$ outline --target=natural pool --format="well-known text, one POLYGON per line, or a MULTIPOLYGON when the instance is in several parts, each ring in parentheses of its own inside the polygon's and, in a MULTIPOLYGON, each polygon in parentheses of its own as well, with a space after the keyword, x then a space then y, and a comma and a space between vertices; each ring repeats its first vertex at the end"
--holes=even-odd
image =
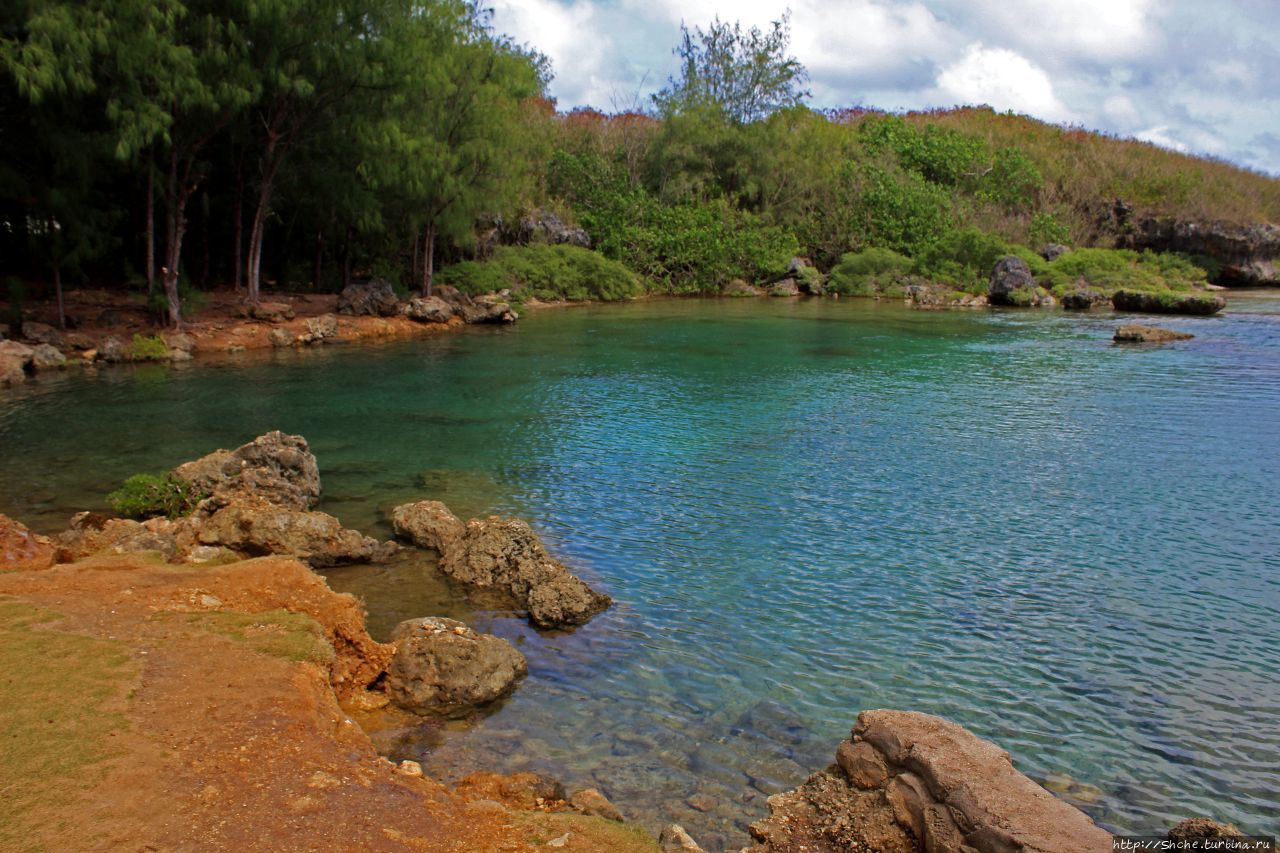
POLYGON ((530 520, 565 562, 619 603, 577 633, 540 635, 507 614, 475 613, 420 560, 331 571, 331 584, 366 596, 375 635, 404 617, 449 612, 516 641, 531 662, 531 676, 499 711, 474 727, 380 732, 380 745, 446 776, 468 767, 549 771, 571 786, 594 785, 650 828, 679 821, 710 849, 742 846, 744 825, 765 812, 764 798, 828 763, 860 708, 899 707, 945 715, 1002 744, 1034 778, 1069 774, 1073 799, 1111 829, 1153 833, 1188 815, 1210 815, 1259 833, 1280 831, 1280 297, 1239 295, 1219 318, 1155 320, 1197 334, 1194 342, 1130 349, 1109 343, 1119 315, 1048 312, 926 312, 862 301, 669 301, 534 312, 513 329, 477 330, 395 345, 292 352, 178 369, 138 366, 44 380, 0 400, 0 510, 49 533, 138 470, 156 470, 276 428, 306 435, 320 461, 327 511, 375 535, 389 535, 385 513, 403 500, 437 496, 461 514, 514 513, 530 520))

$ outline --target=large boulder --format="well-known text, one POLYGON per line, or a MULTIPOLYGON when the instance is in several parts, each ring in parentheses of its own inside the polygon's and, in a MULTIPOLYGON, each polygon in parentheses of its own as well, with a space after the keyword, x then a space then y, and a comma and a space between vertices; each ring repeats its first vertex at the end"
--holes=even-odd
POLYGON ((50 539, 35 533, 19 522, 0 513, 0 571, 13 571, 42 569, 51 566, 55 561, 56 547, 50 539))
POLYGON ((28 373, 34 370, 34 350, 30 347, 15 341, 5 340, 0 342, 0 387, 20 384, 26 380, 28 373))
POLYGON ((118 337, 111 336, 104 339, 98 348, 97 353, 98 359, 108 363, 120 363, 129 360, 129 350, 126 344, 118 337))
POLYGON ((295 310, 290 304, 282 302, 260 302, 249 304, 244 311, 245 315, 253 319, 271 323, 279 323, 291 320, 295 317, 295 310))
POLYGON ((415 298, 410 301, 405 310, 406 316, 415 321, 426 323, 447 323, 452 319, 456 312, 454 307, 438 296, 422 298, 415 298))
POLYGON ((537 534, 524 521, 493 516, 486 519, 472 519, 464 525, 442 504, 433 501, 399 506, 392 512, 397 535, 440 552, 440 569, 454 579, 476 587, 496 590, 510 595, 518 605, 526 608, 533 623, 545 628, 577 626, 609 607, 612 602, 608 596, 594 591, 549 554, 537 534))
POLYGON ((1007 752, 945 719, 912 712, 879 710, 860 713, 850 739, 839 746, 836 765, 812 776, 798 789, 769 799, 770 817, 751 825, 755 853, 804 849, 819 851, 862 849, 940 853, 1006 853, 1023 850, 1045 853, 1106 853, 1112 849, 1112 837, 1074 807, 1056 797, 1014 768, 1007 752))
POLYGON ((157 553, 167 560, 173 560, 186 553, 194 542, 194 526, 190 520, 171 521, 164 518, 155 518, 144 521, 108 517, 92 512, 80 512, 72 517, 68 529, 55 537, 57 562, 73 562, 96 554, 157 553))
POLYGON ((242 498, 199 520, 198 541, 204 545, 222 546, 249 556, 281 555, 294 557, 317 568, 354 563, 373 562, 389 558, 398 549, 394 543, 384 543, 343 526, 337 518, 322 512, 291 509, 253 498, 242 498))
POLYGON ((228 503, 242 497, 252 495, 281 507, 302 510, 312 507, 319 499, 321 488, 318 465, 305 439, 301 436, 271 431, 233 450, 221 449, 174 468, 171 474, 190 483, 196 490, 228 503))
POLYGON ((1006 256, 999 259, 993 268, 989 278, 988 297, 990 304, 1022 307, 1037 304, 1039 297, 1039 289, 1026 262, 1017 256, 1006 256))
POLYGON ((1139 220, 1130 227, 1122 229, 1121 245, 1129 248, 1181 253, 1211 258, 1219 266, 1214 283, 1230 286, 1260 286, 1273 287, 1280 283, 1280 226, 1262 223, 1246 224, 1219 221, 1181 220, 1164 217, 1147 217, 1139 220))
POLYGON ((1197 292, 1189 293, 1132 291, 1121 290, 1112 295, 1112 304, 1118 310, 1135 312, 1207 316, 1221 311, 1226 305, 1226 300, 1216 294, 1197 292))
POLYGON ((396 315, 399 310, 399 301, 390 282, 378 279, 352 283, 344 288, 339 295, 336 309, 338 314, 351 315, 367 315, 387 317, 396 315))
POLYGON ((1067 310, 1088 310, 1096 306, 1105 304, 1110 301, 1105 294, 1090 287, 1082 280, 1078 280, 1074 289, 1064 294, 1061 301, 1062 307, 1067 310))
POLYGON ((516 237, 520 244, 536 243, 565 244, 588 248, 591 244, 590 237, 584 228, 567 226, 555 213, 539 207, 520 219, 516 237))
POLYGON ((397 647, 387 672, 386 684, 388 695, 397 706, 410 711, 450 716, 463 714, 508 695, 528 670, 527 662, 511 643, 499 637, 476 632, 462 623, 451 619, 428 617, 401 622, 393 632, 392 643, 397 647))
POLYGON ((22 337, 33 343, 50 345, 59 348, 65 344, 63 333, 56 328, 47 324, 37 322, 27 321, 22 324, 22 337))
POLYGON ((476 300, 470 304, 462 306, 458 311, 467 324, 510 324, 516 322, 519 316, 506 302, 483 302, 476 300))

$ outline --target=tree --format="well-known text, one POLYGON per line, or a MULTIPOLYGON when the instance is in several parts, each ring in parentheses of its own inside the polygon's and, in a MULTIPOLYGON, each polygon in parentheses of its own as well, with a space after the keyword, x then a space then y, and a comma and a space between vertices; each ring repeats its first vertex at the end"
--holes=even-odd
POLYGON ((378 155, 367 164, 379 190, 391 196, 414 232, 422 232, 422 294, 432 294, 436 240, 441 237, 459 240, 470 237, 477 215, 510 199, 530 172, 523 157, 522 100, 542 94, 548 73, 543 57, 491 32, 488 12, 474 2, 428 4, 401 24, 407 29, 399 41, 402 51, 395 97, 374 134, 379 141, 378 155))
POLYGON ((667 87, 654 96, 655 104, 666 117, 701 108, 710 108, 723 112, 733 124, 746 124, 764 118, 777 109, 801 104, 810 94, 802 85, 809 79, 804 66, 787 52, 790 40, 788 11, 773 23, 767 33, 754 26, 744 32, 739 23, 728 24, 715 17, 706 31, 696 26, 692 32, 683 23, 681 44, 672 52, 681 59, 681 78, 669 78, 667 87))

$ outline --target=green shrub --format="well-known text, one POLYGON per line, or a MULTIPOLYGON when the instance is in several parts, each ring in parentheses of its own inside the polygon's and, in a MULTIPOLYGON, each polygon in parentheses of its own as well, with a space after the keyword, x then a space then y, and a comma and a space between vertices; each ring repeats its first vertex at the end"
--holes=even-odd
POLYGON ((948 232, 942 238, 926 247, 916 259, 915 273, 968 293, 982 293, 986 290, 990 273, 996 262, 1002 256, 1016 254, 1028 261, 1034 275, 1036 265, 1027 255, 1036 259, 1043 266, 1043 260, 1027 250, 1024 256, 998 236, 969 227, 948 232))
POLYGON ((444 269, 437 275, 437 280, 472 295, 509 289, 520 299, 535 298, 543 300, 593 300, 612 301, 632 298, 642 294, 643 287, 638 277, 624 266, 593 251, 569 245, 531 245, 522 247, 499 247, 489 260, 464 262, 444 269))
POLYGON ((1058 220, 1054 214, 1042 211, 1034 214, 1031 219, 1028 230, 1028 238, 1033 245, 1040 246, 1051 243, 1066 244, 1072 242, 1069 228, 1058 220))
POLYGON ((172 519, 190 514, 206 495, 198 491, 188 482, 168 474, 164 475, 137 474, 127 479, 121 488, 108 495, 107 501, 114 510, 124 516, 132 518, 146 518, 162 516, 172 519))
POLYGON ((1109 294, 1120 288, 1144 291, 1172 291, 1185 292, 1202 286, 1206 279, 1205 271, 1184 256, 1146 251, 1140 253, 1131 250, 1084 248, 1063 254, 1048 265, 1047 284, 1056 288, 1071 285, 1082 278, 1089 286, 1109 294))
POLYGON ((801 268, 795 273, 802 290, 810 293, 814 292, 823 285, 823 278, 820 272, 814 267, 806 266, 801 268))
POLYGON ((129 356, 132 361, 161 361, 168 357, 169 349, 162 336, 158 335, 152 336, 146 336, 135 333, 132 338, 132 342, 129 348, 129 356))
POLYGON ((827 288, 830 293, 851 296, 868 296, 884 290, 899 276, 907 274, 913 267, 913 260, 889 249, 872 247, 843 255, 828 277, 827 288))

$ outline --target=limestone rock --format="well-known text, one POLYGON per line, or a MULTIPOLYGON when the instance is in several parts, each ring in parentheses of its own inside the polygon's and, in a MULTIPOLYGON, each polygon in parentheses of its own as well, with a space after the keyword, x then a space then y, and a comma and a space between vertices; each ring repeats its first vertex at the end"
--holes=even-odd
POLYGON ((1210 293, 1153 293, 1149 292, 1121 290, 1112 295, 1112 304, 1117 310, 1148 313, 1193 315, 1204 316, 1211 315, 1220 311, 1226 306, 1226 301, 1223 297, 1210 293))
POLYGON ((429 323, 447 323, 455 314, 455 308, 438 296, 412 299, 408 304, 406 310, 406 316, 418 322, 429 323))
POLYGON ((570 805, 577 811, 585 815, 596 816, 612 821, 623 822, 624 818, 619 810, 599 791, 593 787, 575 792, 569 799, 570 805))
POLYGON ((440 502, 422 501, 397 507, 393 511, 393 524, 398 536, 440 552, 440 569, 454 579, 477 587, 496 590, 509 594, 517 604, 527 609, 531 620, 541 628, 570 627, 582 624, 612 604, 610 597, 594 591, 549 555, 537 534, 523 521, 498 517, 471 520, 464 525, 440 502))
POLYGON ((1244 838, 1244 834, 1234 825, 1217 822, 1207 818, 1191 818, 1182 821, 1167 832, 1167 839, 1171 841, 1187 841, 1200 839, 1221 838, 1244 838))
POLYGON ((742 279, 733 279, 726 285, 722 291, 723 296, 736 297, 758 297, 765 294, 762 290, 751 285, 742 279))
POLYGON ((167 560, 174 560, 183 551, 183 544, 192 541, 188 526, 162 518, 154 518, 141 522, 129 519, 106 517, 96 513, 82 512, 73 516, 68 529, 55 538, 58 562, 72 562, 90 556, 104 553, 115 554, 149 552, 159 553, 167 560))
POLYGON ((662 853, 706 853, 679 824, 669 824, 662 831, 659 837, 659 847, 662 853))
POLYGON ((294 339, 293 335, 288 329, 276 327, 272 329, 268 335, 268 339, 272 346, 276 348, 286 348, 292 346, 294 339))
POLYGON ((1056 243, 1048 243, 1041 248, 1038 253, 1044 260, 1051 262, 1062 256, 1070 251, 1069 247, 1056 243))
POLYGON ((336 309, 338 314, 353 315, 367 315, 387 317, 394 316, 399 310, 399 300, 391 284, 385 280, 376 279, 368 281, 352 283, 343 289, 339 295, 336 309))
POLYGON ((321 491, 318 465, 305 439, 301 436, 271 431, 231 451, 221 449, 174 468, 171 474, 190 483, 198 490, 227 503, 246 495, 252 495, 282 507, 301 510, 310 508, 318 501, 321 491))
POLYGON ((843 741, 837 749, 837 763, 850 782, 858 788, 867 789, 880 788, 888 779, 888 771, 883 757, 871 744, 843 741))
POLYGON ((1280 227, 1273 224, 1245 224, 1216 221, 1181 220, 1164 217, 1147 217, 1133 223, 1133 228, 1123 229, 1123 247, 1205 256, 1216 260, 1221 266, 1214 283, 1231 286, 1275 286, 1280 283, 1280 272, 1277 268, 1277 260, 1280 256, 1280 227))
POLYGON ((0 342, 0 386, 18 385, 25 381, 29 371, 33 370, 34 350, 30 347, 14 341, 5 340, 0 342))
POLYGON ((393 527, 395 534, 422 547, 434 549, 442 554, 454 550, 461 542, 467 527, 440 501, 419 501, 414 503, 397 506, 392 513, 393 527))
POLYGON ((48 568, 55 562, 56 550, 54 543, 48 538, 35 533, 19 522, 0 513, 0 571, 22 571, 48 568))
POLYGON ((293 319, 296 313, 290 304, 282 302, 261 302, 248 305, 245 311, 248 317, 270 323, 280 323, 293 319))
POLYGON ((392 702, 404 709, 424 713, 458 716, 509 694, 528 669, 526 660, 509 642, 496 636, 478 633, 460 622, 446 618, 429 617, 401 622, 391 636, 396 650, 387 674, 387 689, 392 702))
POLYGON ((799 296, 801 292, 799 286, 794 278, 786 278, 771 286, 769 290, 769 296, 776 297, 794 297, 799 296))
POLYGON ((98 358, 103 361, 109 363, 120 363, 128 360, 128 347, 118 338, 113 336, 104 339, 98 349, 98 358))
POLYGON ((561 783, 547 776, 531 772, 521 772, 505 775, 486 772, 476 772, 463 777, 455 786, 455 793, 465 800, 474 802, 484 800, 496 802, 514 809, 528 810, 557 805, 565 800, 565 789, 561 783))
POLYGON ((991 305, 1024 306, 1035 304, 1038 297, 1038 287, 1026 262, 1015 256, 1006 256, 999 259, 990 274, 988 290, 988 298, 991 305))
POLYGON ((22 338, 36 344, 44 344, 59 347, 65 345, 64 335, 55 327, 43 323, 27 321, 22 324, 22 338))
POLYGON ((1137 324, 1127 324, 1118 328, 1113 337, 1114 342, 1125 343, 1160 343, 1194 338, 1193 334, 1137 324))
POLYGON ((510 324, 516 322, 519 316, 508 304, 502 302, 486 303, 477 302, 460 307, 459 313, 467 324, 510 324))
POLYGON ((295 557, 314 567, 322 567, 382 560, 391 556, 395 550, 394 543, 381 543, 354 530, 344 528, 338 519, 326 513, 293 509, 273 504, 259 498, 245 497, 215 511, 199 523, 198 540, 205 545, 219 545, 250 556, 278 555, 295 557))
POLYGON ((1105 294, 1087 287, 1080 287, 1065 294, 1062 299, 1062 308, 1069 310, 1088 310, 1096 306, 1105 304, 1109 301, 1105 294))
POLYGON ((338 331, 338 320, 334 314, 325 314, 304 321, 305 334, 300 339, 305 343, 314 343, 337 336, 338 331))
POLYGON ((517 239, 520 244, 539 243, 564 244, 587 248, 591 245, 590 237, 584 229, 567 226, 557 215, 546 209, 538 208, 520 219, 518 226, 517 239))
POLYGON ((190 335, 180 332, 168 332, 163 334, 163 339, 168 347, 172 350, 188 353, 193 353, 196 349, 196 344, 194 339, 190 335))

